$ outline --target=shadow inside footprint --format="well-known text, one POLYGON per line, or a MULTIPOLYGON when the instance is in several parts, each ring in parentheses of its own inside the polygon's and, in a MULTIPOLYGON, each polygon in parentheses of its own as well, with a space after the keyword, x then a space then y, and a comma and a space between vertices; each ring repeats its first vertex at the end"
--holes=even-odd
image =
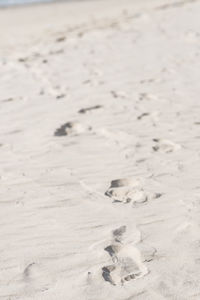
POLYGON ((114 230, 113 229, 112 235, 113 233, 113 237, 114 237, 116 242, 121 242, 121 240, 123 236, 126 231, 126 226, 124 225, 120 227, 114 230))
POLYGON ((57 129, 56 130, 54 134, 56 136, 64 136, 68 135, 68 130, 66 129, 71 129, 73 128, 73 124, 72 122, 68 122, 64 124, 59 128, 57 129))
POLYGON ((142 274, 140 273, 136 274, 131 274, 127 276, 122 279, 122 283, 125 281, 129 281, 133 279, 135 279, 142 274))
POLYGON ((117 249, 115 245, 110 245, 105 248, 103 249, 108 252, 111 257, 114 257, 117 251, 117 249))
POLYGON ((110 266, 103 267, 102 270, 102 277, 103 277, 105 281, 107 281, 113 285, 117 285, 113 282, 111 275, 111 272, 115 270, 115 266, 114 265, 110 265, 110 266))
POLYGON ((113 235, 116 236, 122 236, 126 231, 126 226, 124 225, 114 230, 113 231, 113 235))

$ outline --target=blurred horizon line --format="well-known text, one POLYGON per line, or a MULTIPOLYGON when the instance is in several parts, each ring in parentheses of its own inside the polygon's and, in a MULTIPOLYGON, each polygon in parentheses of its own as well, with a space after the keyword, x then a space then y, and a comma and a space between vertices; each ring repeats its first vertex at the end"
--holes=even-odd
POLYGON ((61 2, 83 1, 85 0, 0 0, 0 8, 14 6, 20 6, 32 4, 42 3, 46 3, 61 2))

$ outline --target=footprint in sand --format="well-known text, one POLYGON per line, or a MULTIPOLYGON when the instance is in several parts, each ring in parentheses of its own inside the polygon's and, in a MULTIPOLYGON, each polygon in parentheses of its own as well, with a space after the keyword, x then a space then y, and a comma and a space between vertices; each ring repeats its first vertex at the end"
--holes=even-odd
POLYGON ((90 111, 99 109, 103 107, 102 105, 95 105, 97 106, 93 106, 85 108, 79 110, 78 113, 83 114, 84 114, 90 111))
POLYGON ((56 130, 54 134, 56 136, 76 135, 83 133, 92 129, 90 126, 84 126, 78 122, 68 122, 62 125, 57 129, 56 130))
POLYGON ((181 149, 181 146, 180 145, 173 142, 169 140, 163 139, 153 139, 153 140, 156 144, 157 145, 153 146, 153 150, 156 152, 161 151, 159 152, 166 153, 170 153, 181 149))
POLYGON ((117 91, 113 90, 110 92, 113 97, 115 98, 119 98, 123 99, 128 97, 126 93, 122 91, 117 91))
POLYGON ((59 93, 56 97, 56 99, 59 99, 57 100, 62 99, 66 97, 66 94, 62 93, 60 95, 59 93))
POLYGON ((159 120, 160 113, 157 111, 153 111, 155 112, 148 112, 140 113, 142 114, 138 115, 137 120, 142 121, 140 120, 146 119, 146 117, 150 118, 150 119, 152 122, 154 126, 156 126, 159 120))
POLYGON ((56 41, 56 42, 60 42, 58 43, 63 42, 67 39, 66 38, 65 36, 61 36, 57 38, 56 41))
POLYGON ((142 120, 144 117, 151 115, 147 112, 140 114, 137 118, 138 120, 142 120))
POLYGON ((142 183, 140 179, 126 178, 122 179, 119 179, 111 181, 110 187, 108 189, 105 193, 105 195, 113 199, 113 202, 131 203, 130 202, 135 206, 142 204, 148 201, 149 200, 158 198, 162 195, 158 193, 150 194, 149 192, 148 194, 144 191, 142 187, 142 183))
POLYGON ((23 271, 20 275, 15 278, 15 284, 19 285, 21 288, 23 285, 23 294, 26 295, 32 295, 38 292, 43 292, 49 289, 49 287, 53 285, 54 280, 52 276, 49 272, 48 268, 47 268, 43 265, 33 262, 27 265, 23 270, 23 271))
POLYGON ((111 264, 102 267, 102 275, 103 279, 113 285, 123 284, 128 281, 140 278, 144 276, 148 273, 148 269, 144 264, 140 252, 137 248, 130 244, 125 244, 123 237, 127 229, 126 226, 122 226, 112 231, 112 237, 111 244, 104 249, 109 255, 111 260, 111 264))

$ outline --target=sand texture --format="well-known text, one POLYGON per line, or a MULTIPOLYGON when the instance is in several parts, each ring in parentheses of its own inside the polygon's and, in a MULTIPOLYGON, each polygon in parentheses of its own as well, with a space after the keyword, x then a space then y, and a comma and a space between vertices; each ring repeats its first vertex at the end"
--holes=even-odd
POLYGON ((200 1, 166 1, 162 0, 136 1, 102 0, 52 4, 0 10, 0 185, 0 300, 200 300, 200 74, 200 1))

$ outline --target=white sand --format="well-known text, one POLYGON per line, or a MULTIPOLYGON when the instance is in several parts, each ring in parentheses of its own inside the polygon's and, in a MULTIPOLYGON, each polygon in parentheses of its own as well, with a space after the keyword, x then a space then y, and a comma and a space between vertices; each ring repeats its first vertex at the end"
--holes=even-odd
POLYGON ((164 299, 179 300, 200 299, 200 185, 199 181, 200 157, 200 68, 199 64, 200 46, 200 1, 124 0, 109 0, 42 5, 24 8, 0 10, 0 181, 1 185, 0 210, 0 299, 9 300, 151 300, 164 299))

